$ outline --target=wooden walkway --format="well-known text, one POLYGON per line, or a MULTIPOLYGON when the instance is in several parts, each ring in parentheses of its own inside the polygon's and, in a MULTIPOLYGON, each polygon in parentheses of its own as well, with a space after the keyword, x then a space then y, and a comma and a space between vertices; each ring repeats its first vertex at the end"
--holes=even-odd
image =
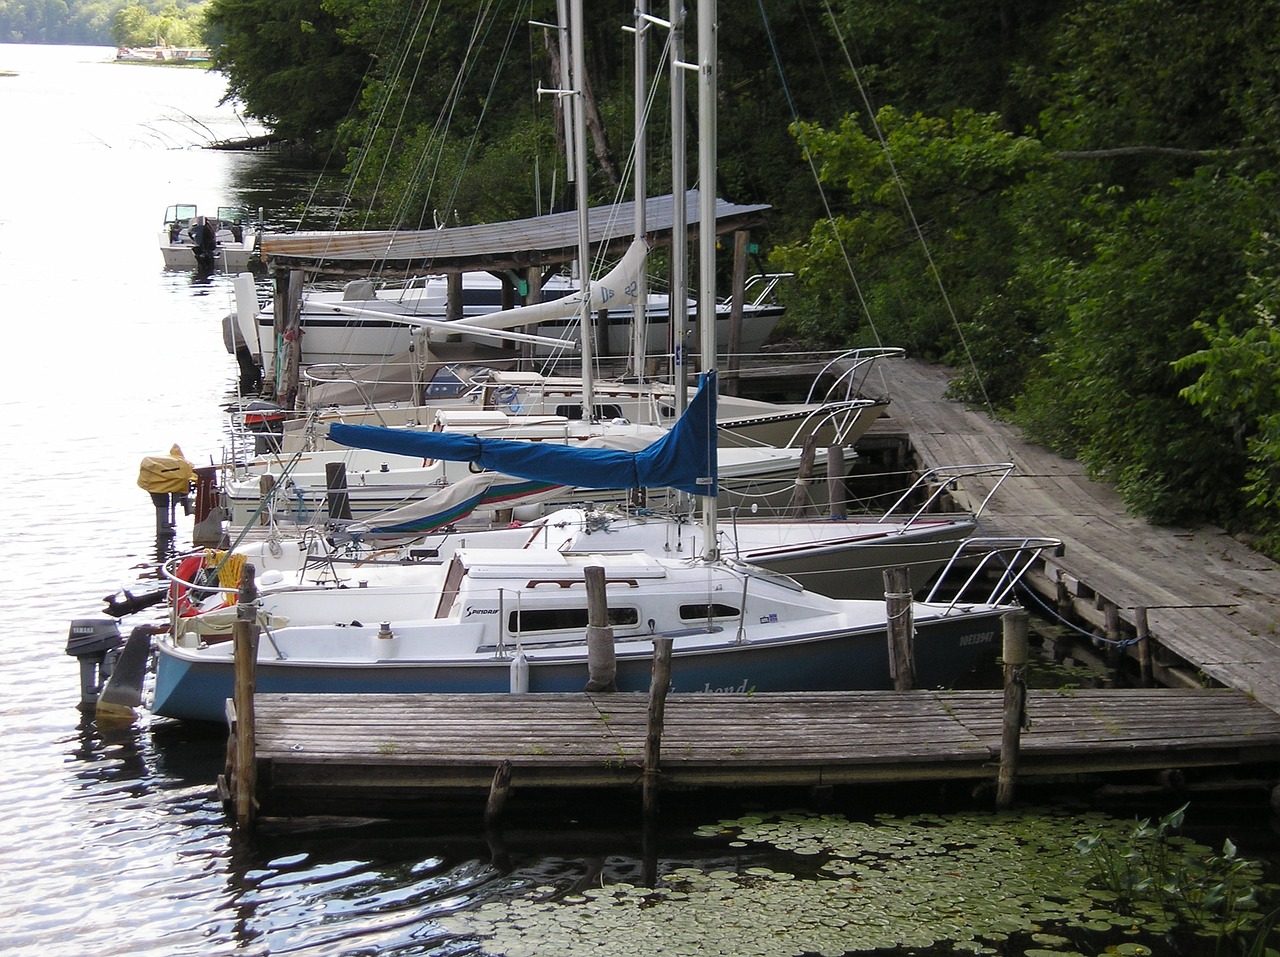
MULTIPOLYGON (((1280 567, 1218 529, 1158 527, 1128 514, 1115 489, 1088 479, 1080 462, 1064 459, 1024 440, 1019 430, 943 396, 952 374, 945 368, 905 359, 879 362, 871 385, 883 387, 891 400, 887 413, 871 434, 902 433, 908 438, 922 467, 1012 461, 1017 469, 987 506, 983 523, 984 534, 1049 535, 1065 542, 1065 555, 1047 560, 1042 575, 1029 581, 1051 604, 1064 598, 1077 618, 1103 628, 1107 603, 1118 608, 1120 623, 1129 635, 1136 635, 1140 608, 1145 608, 1152 641, 1167 663, 1184 663, 1215 682, 1253 695, 1274 710, 1280 710, 1280 567)), ((975 482, 960 491, 959 505, 979 504, 989 489, 975 482)))
MULTIPOLYGON (((648 694, 580 694, 518 695, 260 695, 256 697, 257 798, 262 814, 288 816, 311 812, 382 813, 441 792, 487 791, 500 764, 510 761, 512 787, 582 787, 635 788, 640 784, 647 727, 648 694)), ((1002 740, 1002 691, 916 691, 733 695, 690 693, 667 697, 660 763, 660 786, 810 786, 955 778, 995 780, 1002 740)), ((1019 776, 1274 763, 1280 753, 1280 716, 1244 695, 1228 690, 1151 690, 1030 691, 1019 759, 1019 776)))

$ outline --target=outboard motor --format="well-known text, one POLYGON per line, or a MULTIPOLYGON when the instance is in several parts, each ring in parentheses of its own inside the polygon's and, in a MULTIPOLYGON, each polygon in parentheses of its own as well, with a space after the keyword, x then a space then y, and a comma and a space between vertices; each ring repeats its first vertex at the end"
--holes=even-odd
POLYGON ((81 680, 81 708, 87 708, 94 706, 110 675, 123 640, 116 621, 111 619, 74 619, 70 626, 66 653, 79 659, 81 680))

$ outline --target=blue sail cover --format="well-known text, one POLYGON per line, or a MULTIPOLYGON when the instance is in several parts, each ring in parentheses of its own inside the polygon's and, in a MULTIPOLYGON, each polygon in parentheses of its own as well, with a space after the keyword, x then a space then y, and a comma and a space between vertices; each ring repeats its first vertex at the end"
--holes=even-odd
POLYGON ((474 463, 497 473, 538 481, 590 489, 623 489, 669 487, 703 497, 717 495, 716 414, 716 372, 701 375, 698 390, 682 416, 662 438, 639 452, 594 448, 577 448, 549 443, 485 438, 471 434, 417 431, 373 426, 330 425, 329 439, 346 446, 425 458, 474 463))

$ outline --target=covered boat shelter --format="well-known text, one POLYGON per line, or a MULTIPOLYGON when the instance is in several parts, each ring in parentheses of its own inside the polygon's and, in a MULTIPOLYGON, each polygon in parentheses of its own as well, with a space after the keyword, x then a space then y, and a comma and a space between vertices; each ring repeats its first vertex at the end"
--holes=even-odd
MULTIPOLYGON (((578 259, 578 212, 570 211, 504 222, 423 230, 402 230, 307 232, 262 236, 260 254, 274 271, 303 270, 307 277, 360 277, 435 273, 453 276, 468 272, 540 274, 578 259)), ((619 257, 634 237, 635 201, 589 208, 588 213, 588 239, 592 249, 619 257)), ((645 233, 651 247, 670 246, 677 208, 673 194, 649 198, 645 203, 645 233)), ((765 221, 768 205, 740 205, 716 200, 716 233, 747 233, 765 221)), ((692 237, 700 225, 699 192, 692 189, 685 194, 684 220, 692 237)))
MULTIPOLYGON (((447 319, 463 317, 462 274, 483 271, 502 277, 502 309, 540 301, 544 276, 579 258, 578 211, 571 210, 519 220, 426 230, 320 231, 262 236, 259 252, 274 276, 275 327, 285 342, 299 342, 289 331, 296 326, 304 282, 318 278, 383 278, 435 274, 448 276, 447 319)), ((716 199, 716 235, 733 233, 732 327, 739 329, 751 229, 764 223, 769 205, 739 205, 716 199)), ((631 201, 589 208, 587 218, 588 242, 596 255, 619 258, 635 237, 636 202, 631 201)), ((651 248, 671 246, 679 208, 672 193, 645 200, 645 236, 651 248)), ((684 195, 684 222, 689 238, 696 235, 701 224, 699 190, 692 190, 684 195)), ((738 350, 730 348, 731 374, 738 350)), ((297 377, 297 357, 287 363, 297 377)))

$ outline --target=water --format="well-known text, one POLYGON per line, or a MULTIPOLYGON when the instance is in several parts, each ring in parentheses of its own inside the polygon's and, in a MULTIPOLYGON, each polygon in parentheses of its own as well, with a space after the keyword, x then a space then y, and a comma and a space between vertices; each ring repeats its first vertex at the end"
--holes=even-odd
MULTIPOLYGON (((2 493, 8 532, 0 561, 10 625, 0 631, 0 807, 0 951, 10 957, 79 955, 450 954, 479 952, 476 939, 439 922, 549 886, 555 895, 652 879, 681 867, 737 876, 736 893, 752 903, 763 864, 801 872, 794 854, 716 837, 694 837, 695 826, 741 812, 738 799, 724 795, 670 795, 661 832, 645 842, 635 803, 597 796, 528 801, 501 840, 480 830, 478 806, 442 808, 439 815, 402 824, 311 822, 244 840, 230 830, 212 785, 223 764, 224 736, 142 716, 128 729, 101 731, 78 712, 78 665, 63 653, 70 620, 100 615, 103 597, 153 576, 159 548, 150 499, 135 485, 139 462, 176 444, 197 464, 218 459, 224 440, 224 406, 236 389, 237 371, 221 340, 220 318, 231 309, 230 280, 163 271, 156 236, 167 204, 264 206, 269 219, 288 220, 306 206, 323 226, 323 205, 342 185, 279 157, 199 150, 211 138, 259 132, 220 101, 225 87, 217 75, 194 70, 115 65, 107 48, 0 46, 0 94, 6 145, 4 186, 0 196, 0 299, 12 345, 0 385, 0 441, 9 469, 2 493)), ((675 953, 737 952, 732 935, 709 931, 670 948, 675 953)), ((1269 822, 1256 808, 1239 842, 1266 851, 1269 822)), ((903 798, 868 792, 860 813, 894 810, 903 798)), ((772 928, 784 953, 789 918, 780 915, 772 928)), ((567 944, 548 939, 538 953, 571 952, 567 944)), ((629 939, 633 952, 648 953, 647 940, 629 939)), ((180 525, 178 545, 189 543, 190 523, 180 525)), ((953 953, 919 946, 899 953, 953 953)), ((804 797, 763 797, 777 806, 804 797)))

